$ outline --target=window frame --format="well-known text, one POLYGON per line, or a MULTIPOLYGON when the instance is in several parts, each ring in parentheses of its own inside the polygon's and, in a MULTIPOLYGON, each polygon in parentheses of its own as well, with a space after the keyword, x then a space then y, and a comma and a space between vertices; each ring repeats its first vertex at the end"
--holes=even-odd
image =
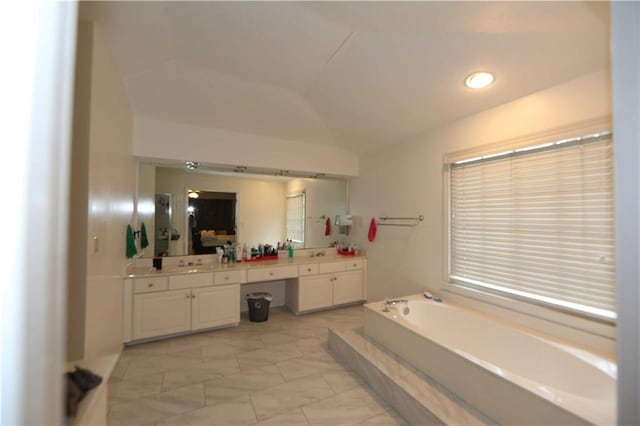
POLYGON ((451 264, 451 224, 450 169, 449 164, 474 157, 489 156, 496 153, 533 146, 552 141, 574 138, 578 135, 584 135, 607 132, 611 127, 610 117, 603 117, 546 132, 499 142, 480 144, 472 148, 448 153, 443 156, 443 229, 443 260, 441 289, 456 297, 461 296, 463 301, 469 301, 482 304, 487 303, 503 308, 517 316, 524 315, 595 334, 608 338, 615 338, 615 320, 600 318, 573 312, 530 300, 505 295, 504 293, 491 291, 487 289, 465 285, 450 280, 451 264))
POLYGON ((291 240, 292 242, 303 245, 305 241, 306 237, 306 195, 305 190, 301 192, 287 195, 286 198, 287 205, 286 206, 286 238, 291 240), (293 198, 301 197, 302 212, 301 221, 301 233, 302 237, 300 241, 293 238, 289 235, 289 200, 293 199, 293 198))

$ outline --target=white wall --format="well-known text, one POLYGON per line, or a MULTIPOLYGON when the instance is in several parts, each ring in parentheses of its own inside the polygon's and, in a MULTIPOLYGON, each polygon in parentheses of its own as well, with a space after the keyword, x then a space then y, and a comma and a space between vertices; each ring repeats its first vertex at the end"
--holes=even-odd
POLYGON ((333 180, 305 179, 300 178, 287 182, 287 194, 295 194, 305 191, 305 247, 309 248, 322 247, 327 247, 333 242, 346 240, 346 234, 339 234, 338 227, 334 224, 336 215, 347 213, 347 189, 344 181, 333 180), (331 225, 330 234, 325 236, 325 220, 320 217, 324 215, 329 218, 331 225))
POLYGON ((177 244, 184 244, 187 233, 187 228, 185 216, 186 208, 186 190, 191 188, 205 191, 232 192, 237 193, 237 242, 245 244, 249 247, 263 243, 275 245, 279 241, 283 241, 285 233, 285 182, 277 180, 272 180, 244 177, 237 177, 197 173, 191 173, 182 169, 156 167, 156 193, 173 193, 173 225, 181 232, 181 240, 171 242, 177 244))
POLYGON ((411 143, 393 147, 361 157, 361 175, 350 181, 351 213, 357 216, 352 238, 368 252, 368 299, 372 300, 418 293, 425 287, 437 292, 443 283, 444 270, 443 155, 448 152, 534 134, 581 121, 607 116, 611 113, 610 79, 605 71, 589 74, 564 84, 528 96, 436 129, 411 143), (374 244, 367 241, 367 234, 370 218, 382 216, 415 216, 423 214, 425 221, 413 228, 379 227, 374 244))
POLYGON ((67 320, 66 359, 68 361, 84 358, 87 261, 87 252, 85 248, 88 234, 88 215, 87 211, 89 188, 89 153, 91 85, 91 67, 93 44, 91 24, 81 24, 77 32, 83 37, 78 37, 76 48, 73 131, 71 161, 69 211, 69 223, 74 225, 68 229, 67 253, 73 253, 67 260, 67 320))
MULTIPOLYGON (((86 97, 90 104, 75 105, 75 109, 84 107, 89 113, 88 143, 88 205, 73 205, 74 209, 85 208, 87 213, 87 238, 84 246, 70 247, 71 266, 83 260, 82 251, 86 252, 86 282, 84 336, 69 336, 69 339, 84 338, 84 358, 91 358, 102 354, 118 352, 121 348, 122 312, 122 278, 127 262, 125 254, 125 226, 132 221, 136 183, 136 163, 131 155, 132 145, 132 115, 127 97, 109 48, 98 26, 87 24, 79 27, 79 37, 92 40, 90 68, 78 70, 91 76, 90 95, 86 97)), ((82 297, 82 294, 70 294, 69 298, 82 297)), ((74 224, 70 224, 72 233, 74 224)))
POLYGON ((321 173, 337 176, 358 176, 358 156, 354 153, 336 146, 329 146, 298 142, 224 130, 199 127, 137 117, 134 126, 134 143, 133 152, 135 156, 146 159, 161 160, 195 161, 215 165, 245 166, 281 170, 321 173))

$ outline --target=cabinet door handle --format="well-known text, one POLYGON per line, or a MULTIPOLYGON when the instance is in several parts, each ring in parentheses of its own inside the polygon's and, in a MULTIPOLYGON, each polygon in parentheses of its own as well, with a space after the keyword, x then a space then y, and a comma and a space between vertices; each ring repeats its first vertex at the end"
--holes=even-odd
POLYGON ((357 267, 357 263, 356 265, 354 262, 353 267, 357 267))
POLYGON ((272 276, 274 275, 274 272, 270 272, 269 275, 272 276))
POLYGON ((153 283, 149 283, 148 286, 149 288, 153 287, 153 283))
POLYGON ((191 298, 191 295, 186 295, 186 298, 189 299, 191 298))
POLYGON ((225 276, 225 280, 229 280, 229 277, 227 276, 225 276))
POLYGON ((197 297, 194 295, 192 295, 191 298, 194 299, 197 297))
POLYGON ((310 272, 311 272, 311 268, 308 268, 307 271, 310 272))

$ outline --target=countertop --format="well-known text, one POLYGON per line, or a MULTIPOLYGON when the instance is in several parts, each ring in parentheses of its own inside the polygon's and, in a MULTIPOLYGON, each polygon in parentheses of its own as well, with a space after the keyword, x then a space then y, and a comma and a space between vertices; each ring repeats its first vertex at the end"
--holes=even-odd
POLYGON ((166 276, 183 274, 204 273, 224 271, 242 270, 246 270, 278 266, 297 265, 316 263, 322 263, 353 260, 358 259, 366 259, 364 255, 347 256, 337 255, 330 255, 328 256, 295 256, 291 259, 285 257, 274 260, 229 263, 223 264, 214 264, 206 263, 201 265, 185 266, 178 266, 172 265, 165 267, 161 270, 157 270, 147 267, 139 267, 131 269, 123 278, 136 278, 166 276))

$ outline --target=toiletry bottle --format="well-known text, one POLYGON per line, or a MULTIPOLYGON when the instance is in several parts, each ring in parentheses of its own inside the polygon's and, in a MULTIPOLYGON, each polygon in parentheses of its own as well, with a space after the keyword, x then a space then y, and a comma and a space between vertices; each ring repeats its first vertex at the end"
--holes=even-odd
POLYGON ((291 259, 294 257, 294 248, 293 244, 290 244, 288 248, 288 258, 291 259))

